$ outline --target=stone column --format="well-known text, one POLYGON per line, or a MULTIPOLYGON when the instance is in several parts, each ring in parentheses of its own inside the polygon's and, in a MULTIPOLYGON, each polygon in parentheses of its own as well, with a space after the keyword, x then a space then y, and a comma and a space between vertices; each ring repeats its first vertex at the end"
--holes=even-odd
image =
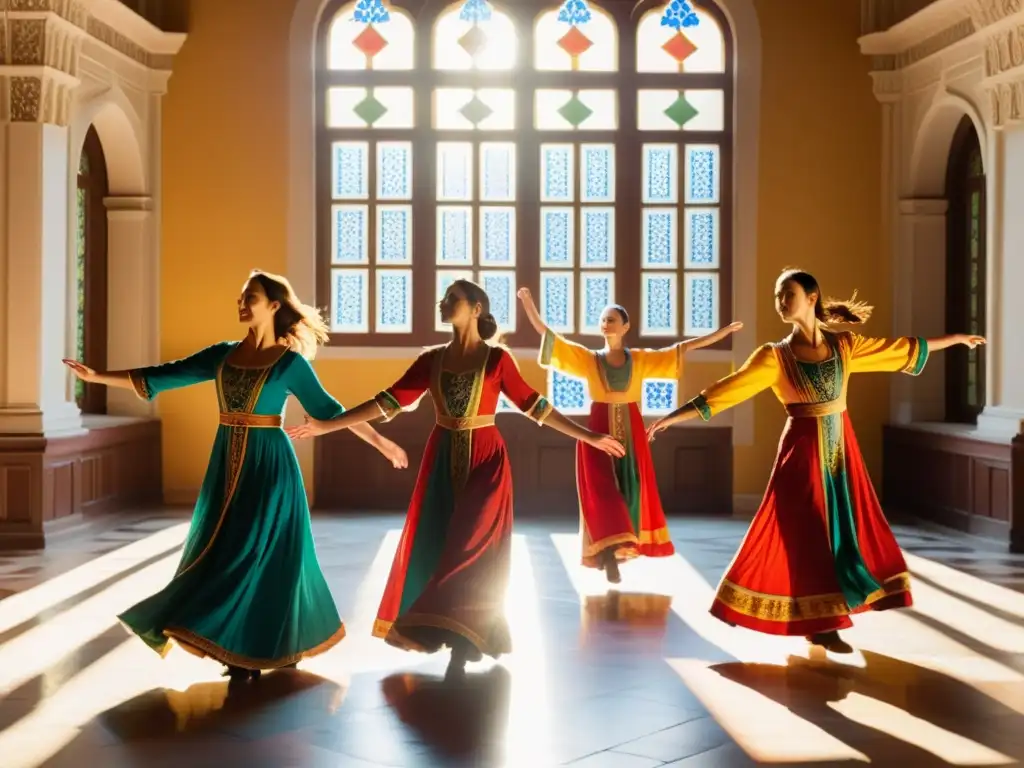
POLYGON ((73 391, 60 359, 68 354, 68 271, 72 253, 68 206, 68 110, 70 93, 79 83, 75 75, 85 20, 84 13, 74 2, 61 5, 64 16, 33 4, 13 2, 5 14, 6 24, 0 38, 0 130, 3 150, 0 154, 0 187, 4 188, 1 214, 6 230, 0 240, 0 327, 2 364, 0 382, 0 434, 59 435, 82 431, 80 413, 70 398, 73 391))
MULTIPOLYGON (((154 290, 157 284, 149 272, 152 263, 138 256, 150 251, 153 232, 153 213, 151 197, 107 197, 104 202, 107 209, 108 275, 108 334, 107 365, 110 370, 126 369, 156 362, 153 340, 155 333, 154 290)), ((155 415, 155 405, 141 400, 131 391, 111 388, 107 394, 108 413, 112 415, 147 417, 155 415)))

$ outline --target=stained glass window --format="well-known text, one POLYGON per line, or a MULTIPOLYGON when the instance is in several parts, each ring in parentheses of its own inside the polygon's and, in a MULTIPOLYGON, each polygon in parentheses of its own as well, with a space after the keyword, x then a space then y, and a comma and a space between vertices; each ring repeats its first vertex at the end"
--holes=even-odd
MULTIPOLYGON (((83 151, 79 172, 76 202, 76 269, 75 273, 76 287, 76 332, 75 359, 82 361, 86 360, 85 337, 86 313, 86 263, 88 204, 87 186, 89 167, 87 157, 83 151)), ((85 384, 75 376, 75 399, 80 409, 84 404, 85 384)))
MULTIPOLYGON (((522 285, 532 288, 546 322, 554 329, 593 345, 601 311, 608 302, 621 302, 633 313, 633 343, 667 344, 719 321, 729 311, 728 248, 732 102, 731 47, 725 16, 709 1, 670 0, 635 14, 623 5, 585 0, 524 0, 513 4, 479 0, 452 0, 448 5, 427 4, 414 15, 386 0, 330 0, 324 19, 316 70, 318 101, 318 304, 329 308, 333 343, 351 346, 416 346, 440 342, 448 331, 441 323, 434 304, 455 278, 472 278, 485 286, 507 342, 521 348, 537 344, 532 328, 517 329, 515 290, 522 285), (638 53, 619 47, 623 39, 637 43, 638 53)), ((568 408, 587 408, 585 388, 559 379, 558 390, 568 408)), ((651 385, 644 408, 652 414, 677 395, 672 387, 651 385)))

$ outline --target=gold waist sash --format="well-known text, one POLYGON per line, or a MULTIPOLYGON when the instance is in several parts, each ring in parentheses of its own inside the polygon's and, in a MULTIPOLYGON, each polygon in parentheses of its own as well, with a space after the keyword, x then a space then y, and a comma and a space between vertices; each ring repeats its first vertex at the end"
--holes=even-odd
POLYGON ((471 430, 495 425, 495 419, 494 415, 487 416, 467 417, 455 417, 439 415, 436 418, 436 425, 441 428, 452 431, 460 431, 471 430))
POLYGON ((847 410, 847 406, 845 398, 841 398, 833 401, 820 403, 790 403, 785 405, 788 415, 792 418, 816 418, 841 413, 847 410))
POLYGON ((282 417, 278 415, 267 415, 240 413, 221 412, 219 423, 224 426, 255 428, 278 428, 282 427, 282 417))

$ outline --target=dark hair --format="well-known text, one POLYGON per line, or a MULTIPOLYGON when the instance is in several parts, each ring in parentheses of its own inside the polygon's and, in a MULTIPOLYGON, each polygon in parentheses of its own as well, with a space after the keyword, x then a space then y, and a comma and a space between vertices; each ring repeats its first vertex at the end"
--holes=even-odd
POLYGON ((605 310, 613 310, 617 312, 621 319, 624 324, 625 324, 630 322, 628 313, 626 309, 622 306, 618 304, 610 304, 605 307, 605 310))
POLYGON ((862 324, 869 319, 873 311, 873 307, 862 301, 858 301, 856 290, 849 300, 838 300, 831 297, 824 297, 817 281, 810 273, 797 269, 787 269, 782 272, 777 281, 777 285, 791 280, 801 286, 806 294, 817 294, 818 300, 815 304, 815 317, 821 322, 827 324, 862 324))
POLYGON ((460 288, 471 305, 478 303, 481 307, 481 314, 477 319, 479 336, 485 341, 491 339, 497 334, 498 328, 497 322, 490 310, 489 296, 483 288, 476 283, 465 279, 458 279, 451 284, 460 288))
POLYGON ((269 301, 276 301, 280 305, 274 317, 274 331, 276 339, 285 341, 289 347, 307 359, 314 359, 318 345, 325 344, 329 338, 329 329, 319 310, 300 301, 286 278, 259 270, 253 270, 250 274, 250 280, 257 282, 263 289, 269 301))

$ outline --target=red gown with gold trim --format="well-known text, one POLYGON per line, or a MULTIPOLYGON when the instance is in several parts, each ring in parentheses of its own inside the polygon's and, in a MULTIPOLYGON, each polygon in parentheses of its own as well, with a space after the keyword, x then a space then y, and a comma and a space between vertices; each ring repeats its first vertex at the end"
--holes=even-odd
POLYGON ((539 423, 552 411, 547 401, 524 381, 511 354, 502 348, 491 348, 479 369, 459 374, 442 369, 445 346, 425 351, 393 386, 375 398, 387 419, 414 406, 429 389, 438 421, 427 442, 405 524, 372 633, 403 649, 433 652, 461 637, 470 642, 482 653, 496 658, 512 649, 503 607, 509 575, 513 510, 512 479, 505 444, 493 421, 501 392, 526 415, 539 423))
POLYGON ((848 332, 824 334, 833 354, 820 364, 797 360, 788 341, 760 346, 739 370, 705 390, 691 402, 705 420, 770 387, 789 414, 765 495, 737 554, 721 582, 711 612, 724 621, 761 632, 782 635, 808 635, 851 627, 851 613, 911 606, 910 579, 903 556, 885 518, 862 459, 845 404, 850 373, 885 372, 921 373, 928 358, 927 341, 918 338, 872 339, 848 332))

